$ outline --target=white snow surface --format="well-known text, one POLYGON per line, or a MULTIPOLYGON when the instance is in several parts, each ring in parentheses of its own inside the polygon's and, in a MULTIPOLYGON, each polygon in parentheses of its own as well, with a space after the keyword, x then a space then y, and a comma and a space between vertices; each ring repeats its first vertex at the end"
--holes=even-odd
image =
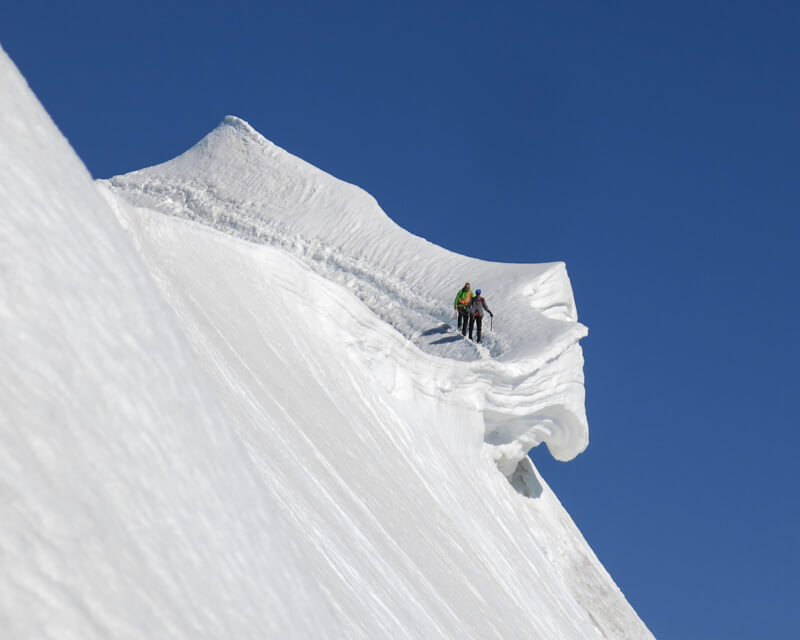
POLYGON ((652 638, 525 454, 543 441, 558 459, 571 459, 588 445, 579 340, 587 331, 578 323, 564 264, 516 265, 483 262, 443 250, 396 227, 366 192, 335 179, 271 144, 241 120, 230 117, 196 146, 171 162, 95 183, 5 54, 0 50, 0 517, 0 627, 2 638, 371 638, 652 638), (498 321, 481 348, 455 334, 451 302, 466 279, 482 290, 498 321))

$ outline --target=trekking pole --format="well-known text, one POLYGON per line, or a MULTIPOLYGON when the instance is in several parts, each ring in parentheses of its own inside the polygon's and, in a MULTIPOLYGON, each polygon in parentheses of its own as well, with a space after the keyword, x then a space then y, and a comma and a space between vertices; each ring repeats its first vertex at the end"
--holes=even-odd
POLYGON ((493 315, 490 315, 490 331, 493 330, 493 315))

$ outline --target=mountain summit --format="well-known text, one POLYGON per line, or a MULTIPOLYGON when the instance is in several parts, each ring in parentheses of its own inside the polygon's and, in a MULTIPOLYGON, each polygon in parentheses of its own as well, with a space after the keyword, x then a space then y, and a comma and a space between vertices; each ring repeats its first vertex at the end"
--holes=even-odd
POLYGON ((188 152, 167 163, 95 183, 5 54, 0 51, 0 270, 3 274, 0 344, 0 522, 0 626, 12 638, 512 638, 652 638, 525 454, 543 441, 558 458, 571 459, 587 446, 579 325, 564 264, 510 265, 483 262, 443 250, 395 226, 367 193, 327 175, 270 143, 243 121, 230 117, 188 152), (453 332, 452 299, 465 278, 482 288, 502 323, 480 348, 453 332))

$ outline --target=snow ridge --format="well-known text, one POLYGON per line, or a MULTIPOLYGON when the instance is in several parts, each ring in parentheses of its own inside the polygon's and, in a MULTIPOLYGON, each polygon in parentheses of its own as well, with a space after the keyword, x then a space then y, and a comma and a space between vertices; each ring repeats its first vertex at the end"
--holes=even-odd
POLYGON ((539 265, 489 263, 449 252, 403 230, 392 222, 368 193, 327 174, 269 142, 244 121, 228 115, 218 127, 187 152, 169 162, 102 182, 108 190, 129 204, 205 224, 224 233, 254 243, 282 248, 324 277, 346 287, 376 315, 427 354, 464 363, 465 376, 485 380, 486 441, 495 447, 500 468, 509 476, 531 447, 545 441, 555 457, 567 461, 588 445, 588 429, 585 417, 580 341, 587 329, 578 322, 572 292, 563 262, 539 265), (452 299, 465 278, 484 290, 503 330, 485 331, 483 347, 463 339, 455 332, 452 299))

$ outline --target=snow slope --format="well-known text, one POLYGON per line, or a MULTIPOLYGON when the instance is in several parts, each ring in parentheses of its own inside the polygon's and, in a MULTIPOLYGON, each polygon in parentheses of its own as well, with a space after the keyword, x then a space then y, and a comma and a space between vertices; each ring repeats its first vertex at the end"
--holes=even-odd
POLYGON ((239 120, 229 118, 196 147, 170 163, 98 184, 93 181, 4 53, 0 52, 0 431, 0 627, 8 638, 512 638, 651 638, 524 452, 543 439, 559 458, 574 457, 587 443, 578 325, 564 265, 501 265, 482 263, 441 250, 393 226, 370 197, 276 148, 239 120), (490 306, 505 320, 484 351, 446 330, 454 291, 467 279, 485 290, 490 306))

